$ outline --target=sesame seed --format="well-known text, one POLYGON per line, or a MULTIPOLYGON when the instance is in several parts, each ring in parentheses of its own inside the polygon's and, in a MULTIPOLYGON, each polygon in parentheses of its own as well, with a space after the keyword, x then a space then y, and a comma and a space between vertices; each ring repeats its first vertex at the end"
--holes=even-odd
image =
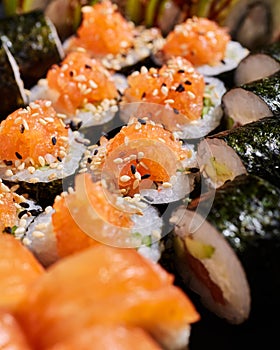
POLYGON ((56 137, 54 135, 51 139, 53 145, 56 145, 57 141, 56 137))
POLYGON ((168 88, 164 85, 161 86, 161 91, 164 95, 168 95, 168 88))
POLYGON ((141 175, 137 170, 134 175, 136 179, 141 180, 141 175))
POLYGON ((46 117, 43 119, 47 122, 53 123, 54 122, 54 118, 50 117, 46 117))
POLYGON ((175 101, 172 99, 167 99, 163 102, 166 104, 173 104, 175 101))
POLYGON ((116 158, 112 161, 116 164, 122 164, 123 163, 123 159, 121 158, 116 158))
POLYGON ((133 183, 133 186, 132 187, 134 191, 139 185, 139 181, 137 178, 133 183))
POLYGON ((44 119, 40 118, 39 121, 43 126, 47 125, 47 123, 44 119))
POLYGON ((35 167, 31 166, 26 169, 28 170, 30 174, 33 174, 35 171, 36 170, 35 167))
POLYGON ((23 157, 19 154, 21 153, 15 152, 16 157, 21 160, 22 158, 23 157))
POLYGON ((162 185, 163 188, 171 188, 172 186, 173 185, 169 182, 163 182, 162 185))
POLYGON ((52 104, 53 103, 49 100, 45 102, 45 106, 48 107, 50 107, 52 104))
POLYGON ((45 161, 44 157, 40 156, 39 155, 38 160, 39 162, 42 167, 45 166, 45 161))
POLYGON ((127 175, 124 175, 120 177, 120 181, 125 183, 126 182, 130 181, 131 177, 127 175))
POLYGON ((147 74, 148 73, 148 69, 144 66, 142 66, 140 70, 141 74, 147 74))
POLYGON ((13 173, 11 169, 7 169, 5 172, 5 175, 9 177, 14 175, 13 174, 13 173))
POLYGON ((138 152, 137 157, 139 160, 143 158, 144 156, 144 152, 140 152, 142 151, 138 152))
POLYGON ((43 238, 45 236, 43 232, 37 230, 32 232, 32 236, 35 238, 43 238))

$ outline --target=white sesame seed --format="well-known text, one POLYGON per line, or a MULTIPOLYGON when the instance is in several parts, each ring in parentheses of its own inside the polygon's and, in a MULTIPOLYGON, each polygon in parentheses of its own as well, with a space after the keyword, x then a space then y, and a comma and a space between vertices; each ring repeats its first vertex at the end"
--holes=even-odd
POLYGON ((40 179, 35 177, 33 178, 32 178, 28 181, 31 183, 36 183, 40 182, 40 179))
POLYGON ((44 157, 40 156, 39 155, 38 160, 39 162, 42 167, 45 166, 45 161, 44 157))
POLYGON ((127 175, 124 175, 120 177, 120 181, 125 183, 126 182, 130 181, 131 177, 127 175))
POLYGON ((133 183, 133 186, 132 187, 134 191, 139 185, 139 181, 137 178, 133 183))
POLYGON ((31 175, 32 174, 36 171, 34 170, 36 170, 35 167, 31 166, 30 165, 27 169, 31 175))
POLYGON ((13 173, 11 169, 7 169, 5 172, 5 175, 9 177, 13 176, 13 173))
POLYGON ((141 180, 141 175, 137 170, 134 175, 136 179, 141 180))
POLYGON ((35 238, 43 238, 45 236, 43 232, 39 231, 35 230, 37 231, 33 231, 32 234, 32 236, 35 238))
POLYGON ((144 156, 144 152, 140 152, 142 151, 138 152, 137 157, 139 160, 143 158, 144 156))
POLYGON ((123 159, 121 158, 116 158, 112 161, 116 164, 122 164, 123 163, 123 159))
POLYGON ((162 185, 163 188, 171 188, 172 186, 173 185, 169 182, 163 182, 162 185))

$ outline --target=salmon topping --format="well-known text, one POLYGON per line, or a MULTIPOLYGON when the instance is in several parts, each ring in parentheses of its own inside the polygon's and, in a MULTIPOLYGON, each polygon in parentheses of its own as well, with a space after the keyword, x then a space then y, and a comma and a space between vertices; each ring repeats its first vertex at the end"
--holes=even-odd
POLYGON ((61 65, 55 65, 48 71, 47 76, 48 86, 56 91, 58 95, 58 97, 54 104, 55 108, 59 111, 68 114, 75 114, 76 109, 85 107, 86 103, 99 103, 105 99, 114 99, 118 97, 118 93, 110 74, 97 60, 90 58, 85 52, 71 52, 65 58, 61 65))
POLYGON ((230 39, 229 35, 226 28, 220 27, 217 23, 206 18, 192 17, 194 18, 189 18, 183 23, 176 25, 174 31, 170 32, 162 49, 163 53, 166 58, 176 56, 180 56, 187 59, 196 66, 205 65, 203 64, 213 65, 217 64, 224 58, 227 45, 230 39))
POLYGON ((74 38, 72 45, 76 47, 83 47, 94 56, 103 56, 109 54, 114 54, 123 53, 127 51, 127 49, 133 45, 133 35, 134 25, 126 20, 117 10, 117 6, 109 1, 103 1, 92 6, 85 6, 82 8, 83 18, 81 26, 78 28, 77 32, 78 36, 76 40, 74 38))
POLYGON ((0 161, 19 165, 24 163, 25 167, 30 166, 40 167, 53 162, 58 162, 57 157, 63 159, 69 147, 68 139, 68 131, 52 106, 50 101, 41 100, 37 100, 25 108, 18 109, 8 116, 5 120, 1 122, 0 131, 0 161))
POLYGON ((193 120, 201 118, 203 106, 203 96, 205 88, 205 84, 203 76, 195 70, 192 64, 185 59, 178 57, 169 60, 166 65, 159 69, 152 68, 148 70, 143 67, 140 72, 131 74, 128 78, 129 87, 124 92, 123 102, 131 103, 132 102, 143 102, 163 105, 174 111, 174 118, 177 118, 177 114, 182 114, 188 119, 193 120))

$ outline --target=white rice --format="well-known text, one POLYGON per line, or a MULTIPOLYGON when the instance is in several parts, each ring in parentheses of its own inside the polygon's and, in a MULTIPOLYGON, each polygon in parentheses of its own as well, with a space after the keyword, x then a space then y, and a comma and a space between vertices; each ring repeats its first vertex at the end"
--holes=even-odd
POLYGON ((239 43, 235 41, 230 41, 227 46, 225 56, 223 60, 218 64, 214 66, 208 65, 203 65, 196 67, 196 70, 205 76, 216 76, 222 73, 230 71, 236 68, 242 59, 246 57, 249 53, 249 49, 245 48, 239 43))

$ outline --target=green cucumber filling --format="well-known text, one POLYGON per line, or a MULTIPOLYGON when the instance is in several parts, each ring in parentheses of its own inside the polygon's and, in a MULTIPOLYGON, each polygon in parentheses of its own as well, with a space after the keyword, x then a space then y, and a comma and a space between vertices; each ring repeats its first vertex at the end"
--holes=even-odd
POLYGON ((205 169, 205 171, 207 174, 211 179, 215 179, 221 182, 224 182, 230 179, 230 180, 234 178, 234 174, 233 173, 224 163, 217 161, 218 160, 214 157, 210 157, 210 164, 206 164, 205 169))

